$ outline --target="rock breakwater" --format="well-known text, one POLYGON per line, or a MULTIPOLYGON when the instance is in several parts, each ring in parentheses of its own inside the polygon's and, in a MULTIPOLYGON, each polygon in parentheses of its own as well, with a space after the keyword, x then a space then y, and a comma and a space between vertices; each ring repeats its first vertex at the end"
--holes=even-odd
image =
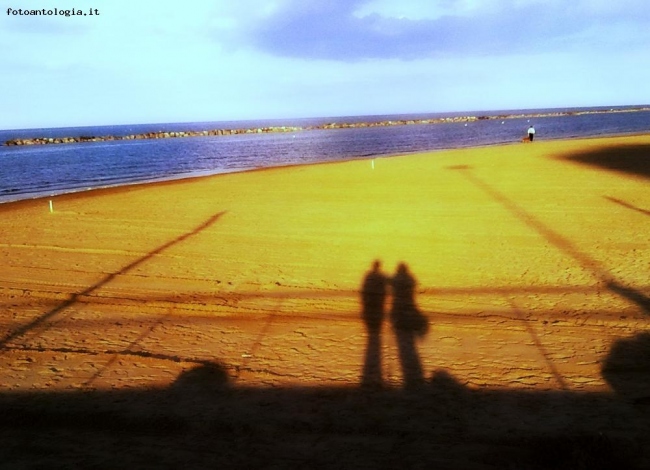
POLYGON ((297 132, 309 130, 323 130, 398 126, 411 125, 428 125, 450 123, 467 123, 481 120, 502 119, 540 118, 627 112, 650 111, 650 107, 603 110, 567 111, 562 111, 547 113, 486 115, 474 116, 461 116, 425 119, 407 119, 361 122, 333 122, 319 125, 307 126, 280 126, 192 131, 163 131, 117 136, 113 135, 99 136, 51 137, 43 137, 16 139, 11 139, 4 142, 4 146, 18 146, 96 142, 127 140, 180 138, 231 135, 297 132))

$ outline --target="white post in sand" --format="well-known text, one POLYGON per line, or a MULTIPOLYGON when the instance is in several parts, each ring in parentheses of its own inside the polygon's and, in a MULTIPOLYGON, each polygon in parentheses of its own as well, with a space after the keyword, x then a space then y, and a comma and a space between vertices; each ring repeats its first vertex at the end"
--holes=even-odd
POLYGON ((53 213, 53 204, 52 200, 49 200, 49 209, 50 213, 53 213))
POLYGON ((374 171, 375 165, 375 159, 372 159, 371 162, 371 167, 374 171))

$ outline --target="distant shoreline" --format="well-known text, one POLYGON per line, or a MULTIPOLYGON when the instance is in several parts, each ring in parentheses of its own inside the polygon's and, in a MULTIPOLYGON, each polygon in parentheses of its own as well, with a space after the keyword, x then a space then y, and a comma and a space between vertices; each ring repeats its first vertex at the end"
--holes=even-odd
POLYGON ((543 113, 528 113, 464 116, 448 117, 425 119, 407 119, 355 122, 332 122, 319 125, 297 126, 276 126, 226 129, 216 129, 197 131, 163 131, 133 134, 122 136, 109 135, 101 136, 84 135, 65 137, 42 137, 18 139, 11 139, 4 142, 3 146, 18 146, 41 145, 128 140, 157 139, 250 134, 298 132, 312 130, 323 130, 414 125, 418 125, 472 122, 484 120, 498 120, 532 118, 565 117, 585 115, 625 113, 650 111, 650 106, 640 106, 624 109, 569 111, 562 111, 543 113))

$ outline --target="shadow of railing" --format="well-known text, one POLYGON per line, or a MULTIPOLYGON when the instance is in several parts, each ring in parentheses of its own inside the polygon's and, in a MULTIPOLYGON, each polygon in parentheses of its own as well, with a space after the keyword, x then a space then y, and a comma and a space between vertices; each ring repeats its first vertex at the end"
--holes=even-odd
MULTIPOLYGON (((617 279, 610 272, 602 263, 583 252, 570 240, 554 230, 497 189, 480 178, 473 172, 471 167, 465 166, 448 167, 448 169, 457 171, 463 175, 467 181, 483 192, 509 212, 516 218, 536 232, 563 253, 571 257, 603 284, 611 293, 624 298, 640 307, 646 315, 650 315, 650 298, 634 287, 624 285, 617 279)), ((634 158, 638 158, 638 154, 634 153, 634 158)), ((643 147, 647 151, 650 147, 643 147)))
POLYGON ((606 199, 613 203, 645 215, 650 215, 650 210, 645 209, 641 208, 622 200, 615 198, 607 196, 602 196, 606 199))
POLYGON ((128 264, 118 271, 109 274, 93 285, 85 289, 81 292, 72 294, 68 299, 61 303, 53 309, 41 315, 33 321, 10 332, 0 340, 0 350, 5 348, 9 343, 50 320, 55 316, 78 302, 80 298, 91 294, 108 284, 118 276, 126 274, 153 257, 203 231, 215 223, 226 212, 220 212, 210 217, 201 224, 192 230, 162 245, 143 256, 128 264))

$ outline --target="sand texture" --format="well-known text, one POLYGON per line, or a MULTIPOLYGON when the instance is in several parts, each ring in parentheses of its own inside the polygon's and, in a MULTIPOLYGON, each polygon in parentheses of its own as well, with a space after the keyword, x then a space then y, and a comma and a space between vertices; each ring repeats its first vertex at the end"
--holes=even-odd
POLYGON ((382 468, 534 469, 549 468, 650 468, 650 135, 509 145, 277 169, 87 192, 52 198, 53 213, 48 198, 0 205, 0 467, 5 468, 382 468))

